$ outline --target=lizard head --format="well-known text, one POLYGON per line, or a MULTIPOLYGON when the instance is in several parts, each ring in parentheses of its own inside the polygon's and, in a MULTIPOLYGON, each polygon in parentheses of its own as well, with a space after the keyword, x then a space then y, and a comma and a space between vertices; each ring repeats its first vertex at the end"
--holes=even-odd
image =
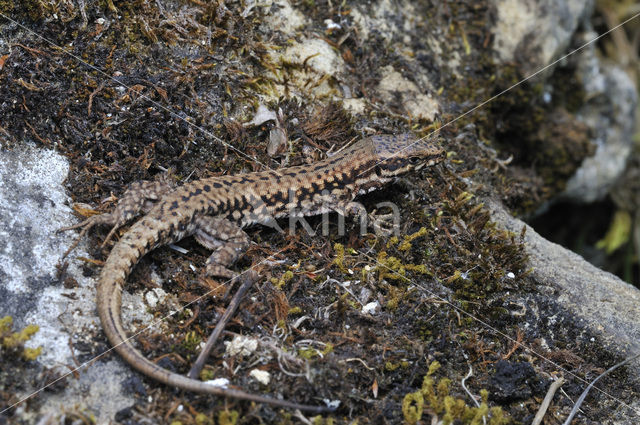
POLYGON ((384 178, 392 178, 406 173, 413 170, 418 170, 424 167, 432 166, 442 162, 446 157, 446 151, 428 140, 418 139, 408 133, 396 135, 380 135, 372 136, 371 139, 375 152, 378 157, 378 162, 375 169, 376 174, 384 178))

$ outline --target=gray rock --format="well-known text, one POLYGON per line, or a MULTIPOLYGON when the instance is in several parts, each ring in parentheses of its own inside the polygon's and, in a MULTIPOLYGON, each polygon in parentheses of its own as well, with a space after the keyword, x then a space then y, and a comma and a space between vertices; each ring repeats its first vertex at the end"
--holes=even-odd
POLYGON ((596 55, 595 43, 589 43, 599 35, 590 29, 589 17, 593 11, 593 1, 568 0, 564 1, 538 0, 534 1, 520 0, 495 0, 498 19, 496 24, 494 48, 499 59, 505 63, 516 63, 524 77, 541 72, 532 79, 537 82, 546 81, 556 67, 571 62, 577 69, 576 78, 584 91, 585 103, 575 115, 591 129, 592 142, 596 147, 595 155, 587 159, 569 180, 565 192, 558 197, 580 202, 591 202, 603 198, 623 172, 632 148, 637 96, 636 89, 630 77, 617 65, 605 62, 596 55), (573 51, 572 47, 576 48, 587 45, 560 62, 554 62, 573 51), (580 24, 588 30, 576 32, 580 24))
MULTIPOLYGON (((495 28, 495 35, 494 48, 499 59, 506 63, 517 62, 523 75, 530 75, 537 72, 565 54, 573 36, 580 23, 591 16, 594 4, 593 0, 567 0, 563 1, 549 0, 493 0, 497 13, 497 20, 495 28)), ((545 76, 551 72, 544 72, 545 76)))
MULTIPOLYGON (((84 353, 77 347, 71 352, 71 343, 86 342, 80 346, 94 347, 100 331, 99 322, 95 312, 94 280, 83 276, 78 259, 70 261, 67 274, 78 283, 78 287, 66 289, 56 275, 56 265, 60 262, 62 254, 77 235, 72 233, 56 235, 57 228, 75 223, 63 185, 69 168, 66 158, 51 150, 42 149, 27 144, 13 150, 0 150, 0 239, 5 242, 0 247, 0 316, 11 315, 14 320, 14 331, 31 324, 39 325, 40 330, 25 344, 30 347, 42 346, 43 350, 36 362, 60 374, 69 373, 69 367, 78 366, 74 358, 97 355, 93 348, 84 353)), ((113 417, 116 412, 133 403, 119 391, 119 383, 133 372, 118 361, 99 361, 89 368, 78 370, 78 378, 69 377, 64 388, 40 398, 43 403, 39 416, 48 413, 60 413, 60 407, 72 400, 79 410, 85 408, 97 414, 98 421, 102 423, 113 417)), ((35 420, 30 414, 19 407, 16 414, 26 420, 35 420)), ((27 390, 16 394, 19 398, 27 396, 32 392, 27 390)), ((76 255, 88 256, 81 245, 76 255)), ((29 388, 29 382, 24 382, 25 388, 29 388)))
POLYGON ((556 290, 554 298, 572 314, 576 315, 576 322, 583 320, 593 333, 601 336, 613 351, 618 353, 633 354, 640 350, 640 291, 617 277, 592 265, 575 253, 540 236, 534 229, 510 214, 501 206, 491 201, 487 201, 492 214, 492 219, 502 227, 519 234, 526 226, 525 248, 529 256, 529 262, 534 280, 540 285, 547 286, 556 290))
MULTIPOLYGON (((589 335, 589 339, 595 343, 600 344, 601 348, 617 356, 631 357, 640 351, 640 290, 615 276, 594 266, 575 253, 543 238, 522 221, 514 217, 501 206, 488 199, 487 204, 492 213, 492 219, 500 226, 518 234, 526 226, 525 249, 529 256, 529 265, 532 269, 532 276, 538 287, 539 295, 525 301, 526 308, 534 311, 533 315, 542 319, 534 326, 547 337, 553 337, 553 331, 549 330, 560 315, 567 316, 576 332, 582 335, 589 335)), ((629 405, 616 398, 616 394, 608 394, 603 403, 608 403, 610 414, 605 423, 609 424, 632 425, 637 423, 640 404, 637 400, 629 405)), ((637 359, 624 369, 629 375, 626 382, 633 382, 640 379, 640 371, 637 359)), ((598 392, 598 383, 590 393, 598 392)), ((583 382, 581 387, 586 388, 587 384, 583 382)), ((529 328, 529 323, 525 323, 525 328, 529 328)))
MULTIPOLYGON (((629 76, 618 66, 598 59, 593 46, 589 46, 577 58, 577 76, 582 83, 587 101, 576 114, 591 130, 596 148, 595 155, 584 160, 581 166, 567 183, 565 191, 561 197, 580 202, 592 202, 603 198, 622 174, 632 150, 635 125, 635 112, 638 100, 636 88, 629 76)), ((581 43, 593 39, 596 35, 590 32, 581 36, 581 43)))

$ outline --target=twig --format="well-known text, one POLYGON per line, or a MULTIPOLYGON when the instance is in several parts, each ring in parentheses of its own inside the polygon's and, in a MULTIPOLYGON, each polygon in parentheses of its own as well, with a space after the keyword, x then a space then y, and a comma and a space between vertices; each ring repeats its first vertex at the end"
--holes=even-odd
POLYGON ((563 425, 569 425, 574 417, 577 413, 582 403, 588 394, 590 390, 595 384, 597 381, 607 374, 613 371, 619 367, 624 365, 640 357, 640 353, 635 355, 613 366, 601 374, 592 381, 587 387, 576 402, 573 408, 563 425))
POLYGON ((91 111, 94 97, 97 94, 104 88, 105 84, 104 82, 101 82, 98 86, 89 96, 88 100, 87 115, 91 115, 91 111))
POLYGON ((560 377, 551 384, 546 395, 537 412, 532 422, 532 425, 539 425, 542 421, 551 402, 554 396, 556 391, 562 386, 565 381, 564 378, 560 377))
POLYGON ((203 349, 194 363, 187 376, 192 379, 197 379, 211 351, 215 345, 220 335, 235 312, 241 301, 244 295, 257 279, 258 277, 256 273, 248 273, 242 277, 242 284, 230 302, 225 312, 212 332, 203 349))

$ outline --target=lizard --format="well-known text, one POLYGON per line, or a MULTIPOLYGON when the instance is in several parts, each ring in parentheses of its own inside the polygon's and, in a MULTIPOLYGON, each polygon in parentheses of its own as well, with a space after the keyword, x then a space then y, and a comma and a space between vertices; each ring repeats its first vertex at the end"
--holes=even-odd
POLYGON ((323 406, 301 405, 285 400, 252 394, 237 389, 217 387, 167 370, 148 360, 135 347, 127 336, 121 317, 121 297, 127 278, 135 265, 145 254, 158 247, 176 242, 188 236, 194 236, 196 241, 214 252, 206 261, 205 275, 234 279, 238 274, 229 269, 249 246, 250 238, 242 229, 255 224, 272 224, 276 218, 294 215, 309 216, 334 211, 347 215, 350 204, 356 196, 380 188, 405 173, 438 164, 445 159, 445 151, 432 142, 416 138, 409 133, 397 135, 376 135, 364 138, 345 149, 326 159, 310 164, 236 175, 209 177, 174 188, 167 181, 135 182, 123 195, 112 212, 92 216, 80 223, 59 230, 81 229, 79 239, 96 224, 113 226, 102 246, 113 236, 116 230, 141 213, 146 213, 127 230, 112 248, 102 269, 97 284, 97 310, 105 334, 114 348, 134 369, 160 382, 186 390, 316 412, 329 410, 323 406))

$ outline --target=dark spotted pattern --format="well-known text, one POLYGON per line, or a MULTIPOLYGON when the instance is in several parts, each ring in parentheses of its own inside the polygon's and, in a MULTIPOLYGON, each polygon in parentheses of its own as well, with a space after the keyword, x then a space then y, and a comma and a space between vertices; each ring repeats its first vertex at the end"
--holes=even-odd
POLYGON ((145 216, 133 225, 113 248, 101 272, 97 292, 97 307, 105 333, 117 352, 133 367, 156 380, 188 390, 318 412, 323 410, 315 406, 303 406, 283 400, 249 394, 239 390, 217 387, 170 372, 145 359, 127 337, 120 317, 122 289, 132 268, 142 256, 156 247, 175 242, 189 235, 194 235, 197 241, 213 251, 206 264, 206 274, 229 277, 235 274, 228 268, 237 260, 249 243, 249 238, 240 228, 258 223, 269 223, 275 218, 291 214, 311 215, 328 210, 346 211, 348 205, 361 190, 379 188, 396 176, 420 167, 433 165, 444 160, 444 151, 426 141, 417 141, 410 135, 389 136, 385 135, 366 138, 329 158, 312 165, 292 167, 282 170, 258 172, 240 176, 214 177, 189 183, 175 190, 168 181, 134 183, 124 195, 113 212, 93 217, 75 226, 82 228, 81 236, 97 223, 111 225, 112 229, 105 241, 109 240, 116 230, 139 213, 146 212, 145 216))

